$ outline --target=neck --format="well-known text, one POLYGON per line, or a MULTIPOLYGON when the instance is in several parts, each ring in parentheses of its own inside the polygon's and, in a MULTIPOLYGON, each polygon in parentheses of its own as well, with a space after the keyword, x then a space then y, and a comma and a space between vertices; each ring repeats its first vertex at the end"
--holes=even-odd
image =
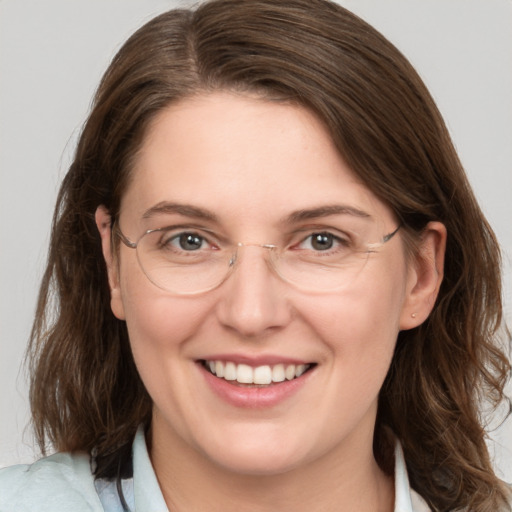
POLYGON ((377 465, 371 450, 372 442, 365 443, 369 448, 369 453, 362 453, 359 448, 354 449, 359 443, 347 443, 347 447, 342 450, 336 450, 299 467, 277 474, 254 475, 237 473, 216 464, 189 446, 168 436, 162 437, 153 431, 150 455, 168 509, 173 512, 236 512, 250 508, 251 512, 310 512, 315 509, 324 512, 393 512, 394 492, 393 478, 384 474, 377 465))

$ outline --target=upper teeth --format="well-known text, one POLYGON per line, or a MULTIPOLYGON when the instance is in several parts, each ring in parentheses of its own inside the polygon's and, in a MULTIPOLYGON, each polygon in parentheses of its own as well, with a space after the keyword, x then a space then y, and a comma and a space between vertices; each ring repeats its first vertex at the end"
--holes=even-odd
POLYGON ((226 380, 235 381, 245 384, 261 384, 261 385, 281 382, 299 377, 311 366, 307 364, 293 365, 295 364, 277 364, 272 366, 266 365, 254 367, 244 364, 236 364, 233 362, 227 362, 210 360, 205 362, 207 367, 215 375, 226 380))

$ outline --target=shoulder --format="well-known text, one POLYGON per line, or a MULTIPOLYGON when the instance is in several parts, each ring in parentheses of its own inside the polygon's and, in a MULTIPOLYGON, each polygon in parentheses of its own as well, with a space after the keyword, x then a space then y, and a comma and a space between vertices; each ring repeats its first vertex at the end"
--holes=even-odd
POLYGON ((48 457, 44 458, 30 465, 19 465, 6 468, 0 470, 0 512, 56 512, 73 510, 73 512, 98 512, 103 510, 94 486, 94 480, 91 470, 89 456, 83 453, 74 454, 64 453, 59 453, 48 457))

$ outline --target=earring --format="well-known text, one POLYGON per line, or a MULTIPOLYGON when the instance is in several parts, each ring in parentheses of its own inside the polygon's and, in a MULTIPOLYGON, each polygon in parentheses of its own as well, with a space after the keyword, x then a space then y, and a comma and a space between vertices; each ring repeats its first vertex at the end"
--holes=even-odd
POLYGON ((417 314, 418 313, 412 313, 411 316, 412 318, 416 318, 417 314))

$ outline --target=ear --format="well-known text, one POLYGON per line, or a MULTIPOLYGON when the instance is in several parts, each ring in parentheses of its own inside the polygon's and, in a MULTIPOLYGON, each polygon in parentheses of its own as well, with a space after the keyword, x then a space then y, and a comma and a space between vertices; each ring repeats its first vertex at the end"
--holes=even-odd
POLYGON ((416 327, 425 321, 433 309, 443 278, 447 232, 445 226, 439 222, 430 222, 423 231, 417 252, 410 262, 405 301, 400 319, 400 330, 406 330, 416 327))
POLYGON ((119 272, 118 263, 115 257, 113 250, 111 217, 105 206, 100 205, 95 212, 95 219, 98 230, 100 234, 103 254, 106 264, 111 297, 111 307, 112 311, 117 318, 121 320, 125 320, 124 308, 121 295, 121 291, 119 281, 119 272))

